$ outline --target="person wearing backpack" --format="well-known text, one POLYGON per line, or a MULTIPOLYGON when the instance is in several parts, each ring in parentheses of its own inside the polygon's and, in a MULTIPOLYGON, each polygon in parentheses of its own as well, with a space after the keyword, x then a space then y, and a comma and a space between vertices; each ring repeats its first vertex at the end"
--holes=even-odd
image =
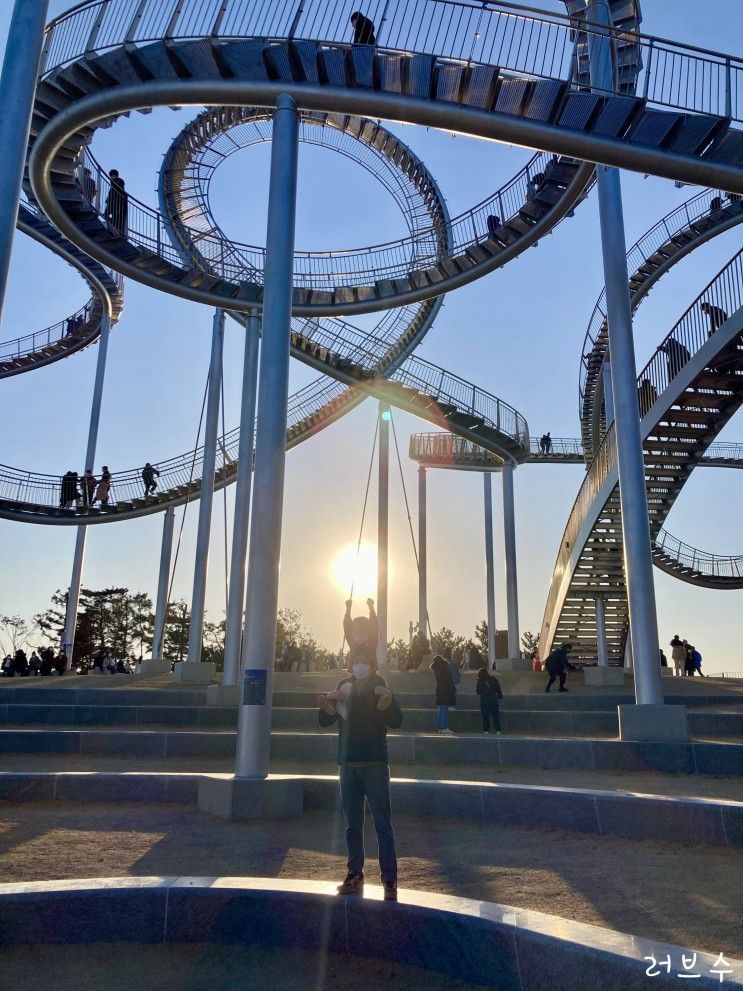
POLYGON ((492 719, 496 735, 501 735, 502 731, 500 719, 499 702, 502 698, 502 691, 498 679, 485 668, 481 668, 478 673, 476 688, 476 692, 479 697, 484 733, 490 733, 490 720, 492 719))

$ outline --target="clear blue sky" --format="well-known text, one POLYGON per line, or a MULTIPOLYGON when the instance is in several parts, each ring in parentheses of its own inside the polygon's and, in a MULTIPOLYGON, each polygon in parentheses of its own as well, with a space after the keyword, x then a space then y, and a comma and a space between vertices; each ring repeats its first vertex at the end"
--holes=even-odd
MULTIPOLYGON (((556 233, 499 272, 448 296, 437 323, 419 352, 511 403, 527 416, 533 434, 577 436, 578 361, 587 321, 603 283, 595 194, 556 233)), ((178 454, 193 447, 208 361, 211 310, 127 282, 125 313, 112 334, 97 460, 117 471, 178 454)), ((328 646, 340 645, 342 598, 329 575, 330 558, 357 535, 375 416, 374 404, 369 402, 288 455, 280 601, 301 610, 307 623, 328 646)), ((0 382, 1 463, 54 474, 82 465, 96 353, 94 348, 50 367, 0 382)), ((434 629, 445 625, 468 635, 485 612, 482 483, 479 475, 429 473, 429 608, 434 629)), ((372 180, 329 152, 302 147, 297 247, 349 246, 374 243, 403 233, 402 220, 372 180)), ((516 473, 521 628, 538 631, 557 546, 582 475, 582 468, 525 466, 516 473)), ((75 530, 0 522, 0 612, 30 615, 46 606, 52 592, 68 585, 75 530)), ((662 642, 677 632, 700 645, 707 670, 743 669, 741 642, 742 592, 702 591, 655 572, 662 642)), ((396 129, 429 166, 455 214, 488 194, 522 166, 528 151, 405 126, 396 129)), ((31 332, 69 314, 85 300, 85 285, 72 269, 21 234, 16 239, 0 341, 31 332)), ((705 468, 695 473, 669 517, 668 529, 693 544, 722 553, 743 550, 739 473, 705 468)), ((93 151, 107 168, 118 167, 133 194, 154 205, 157 169, 168 144, 194 112, 165 110, 125 120, 96 136, 93 151)), ((90 528, 84 583, 94 587, 114 584, 155 593, 161 517, 90 528)), ((715 240, 682 263, 655 288, 635 319, 638 362, 646 357, 706 283, 741 245, 738 229, 715 240)), ((644 31, 724 51, 743 37, 743 8, 739 1, 645 0, 644 31)), ((268 148, 235 154, 218 174, 214 192, 217 216, 231 235, 255 243, 264 241, 268 148)), ((417 610, 416 574, 398 478, 393 482, 390 633, 402 636, 417 610)), ((626 173, 623 182, 628 244, 695 190, 675 190, 673 183, 626 173)), ((224 609, 223 496, 217 495, 207 603, 210 619, 220 618, 224 609)), ((225 361, 227 428, 237 425, 241 363, 240 332, 228 321, 225 361)), ((174 588, 174 595, 190 597, 196 506, 188 510, 174 588)), ((500 533, 496 534, 498 627, 504 626, 505 608, 500 533)), ((395 424, 405 450, 409 434, 427 425, 398 412, 395 424)), ((719 439, 743 440, 743 420, 738 415, 719 439)), ((415 494, 416 469, 402 452, 408 493, 415 494)), ((303 384, 311 374, 293 361, 292 387, 303 384)), ((0 38, 5 38, 11 3, 0 10, 0 38)), ((366 536, 374 538, 375 505, 372 499, 366 536)), ((72 5, 53 1, 52 16, 72 5)), ((496 520, 500 520, 499 486, 496 479, 496 520)))

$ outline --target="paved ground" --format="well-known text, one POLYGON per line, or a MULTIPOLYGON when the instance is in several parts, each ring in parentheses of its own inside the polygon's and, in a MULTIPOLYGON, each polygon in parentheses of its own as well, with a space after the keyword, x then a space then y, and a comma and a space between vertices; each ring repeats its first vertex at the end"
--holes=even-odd
MULTIPOLYGON (((402 886, 509 904, 732 957, 743 957, 743 931, 740 926, 743 853, 707 847, 625 840, 541 829, 520 830, 449 821, 398 817, 396 822, 402 886)), ((130 875, 242 875, 339 879, 345 871, 344 842, 341 823, 330 814, 316 812, 284 823, 231 823, 195 811, 162 806, 4 805, 0 806, 0 882, 130 875)), ((376 863, 370 863, 368 874, 376 883, 376 863)), ((367 849, 376 850, 371 832, 367 849)))
POLYGON ((363 960, 290 949, 275 951, 258 947, 174 944, 155 946, 136 944, 96 944, 82 947, 24 947, 0 952, 3 986, 18 991, 58 991, 83 988, 87 991, 201 991, 218 988, 222 991, 245 991, 252 988, 306 991, 367 991, 371 988, 387 988, 391 991, 477 991, 475 986, 418 968, 376 960, 363 960))
MULTIPOLYGON (((426 765, 417 763, 408 765, 392 765, 393 777, 412 779, 461 780, 615 790, 649 794, 711 798, 726 800, 743 801, 743 776, 734 776, 666 774, 650 771, 556 770, 532 767, 498 767, 455 765, 426 765)), ((184 758, 155 759, 151 758, 94 757, 75 755, 25 755, 3 754, 2 771, 97 771, 101 772, 138 771, 156 773, 161 771, 195 773, 214 771, 229 772, 234 770, 234 761, 230 759, 184 758)), ((333 763, 274 761, 270 769, 276 773, 327 774, 337 775, 337 768, 333 763)))

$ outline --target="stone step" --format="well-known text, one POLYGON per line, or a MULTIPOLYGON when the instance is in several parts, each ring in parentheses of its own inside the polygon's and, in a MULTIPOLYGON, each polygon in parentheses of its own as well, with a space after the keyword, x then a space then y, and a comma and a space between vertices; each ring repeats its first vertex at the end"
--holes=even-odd
MULTIPOLYGON (((675 842, 732 847, 743 846, 743 802, 662 796, 600 790, 481 782, 393 779, 391 789, 395 814, 482 822, 492 825, 516 827, 562 829, 641 840, 665 841, 672 835, 675 842)), ((82 803, 136 802, 196 805, 201 774, 157 772, 95 773, 65 771, 52 773, 32 772, 0 773, 0 800, 14 803, 60 801, 82 803)), ((304 785, 304 810, 336 810, 339 798, 336 774, 299 775, 304 785)))
MULTIPOLYGON (((556 768, 638 770, 645 769, 671 773, 743 775, 743 744, 699 741, 695 742, 636 742, 590 738, 529 737, 472 735, 455 735, 391 733, 387 739, 391 764, 413 764, 417 762, 447 766, 529 766, 556 768)), ((0 729, 0 754, 70 754, 131 757, 230 757, 234 755, 236 734, 231 731, 142 730, 0 729)), ((336 732, 291 732, 274 730, 271 735, 271 757, 275 759, 333 761, 337 752, 336 732)))
MULTIPOLYGON (((36 705, 0 704, 0 725, 34 727, 101 727, 112 726, 149 728, 184 727, 197 729, 236 728, 237 709, 233 707, 199 706, 36 705)), ((617 711, 554 711, 519 709, 508 706, 501 710, 502 726, 506 733, 569 736, 616 736, 619 732, 617 711)), ((743 737, 743 713, 692 712, 688 716, 690 730, 695 737, 743 737)), ((298 707, 282 707, 275 705, 272 712, 272 727, 277 730, 318 730, 317 710, 315 704, 298 707)), ((476 703, 467 707, 461 705, 450 711, 449 725, 454 732, 477 733, 482 730, 481 715, 476 703)), ((407 732, 430 732, 435 729, 436 717, 433 703, 431 699, 425 708, 404 707, 404 727, 407 732)))

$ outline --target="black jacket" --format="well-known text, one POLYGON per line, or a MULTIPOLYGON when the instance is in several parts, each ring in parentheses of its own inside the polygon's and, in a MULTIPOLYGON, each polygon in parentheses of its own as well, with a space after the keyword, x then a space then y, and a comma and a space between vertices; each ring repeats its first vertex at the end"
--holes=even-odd
POLYGON ((499 709, 499 699, 503 698, 500 684, 497 678, 493 675, 489 675, 483 679, 478 677, 476 685, 476 692, 479 697, 481 711, 485 712, 499 709))
POLYGON ((359 683, 353 675, 339 683, 338 688, 351 682, 352 688, 347 704, 348 719, 342 718, 338 712, 331 715, 319 709, 319 725, 326 728, 338 721, 339 727, 337 761, 339 765, 355 763, 388 763, 388 754, 386 736, 388 728, 397 729, 402 723, 402 713, 398 702, 395 698, 385 710, 378 709, 379 697, 373 693, 377 687, 387 687, 384 678, 373 672, 369 677, 359 683))
POLYGON ((446 705, 451 707, 456 706, 456 690, 450 665, 445 659, 434 662, 431 666, 436 680, 436 685, 435 702, 436 706, 446 705))
POLYGON ((568 660, 568 653, 561 646, 552 650, 545 662, 544 666, 546 671, 551 675, 558 676, 568 670, 577 670, 568 660))

